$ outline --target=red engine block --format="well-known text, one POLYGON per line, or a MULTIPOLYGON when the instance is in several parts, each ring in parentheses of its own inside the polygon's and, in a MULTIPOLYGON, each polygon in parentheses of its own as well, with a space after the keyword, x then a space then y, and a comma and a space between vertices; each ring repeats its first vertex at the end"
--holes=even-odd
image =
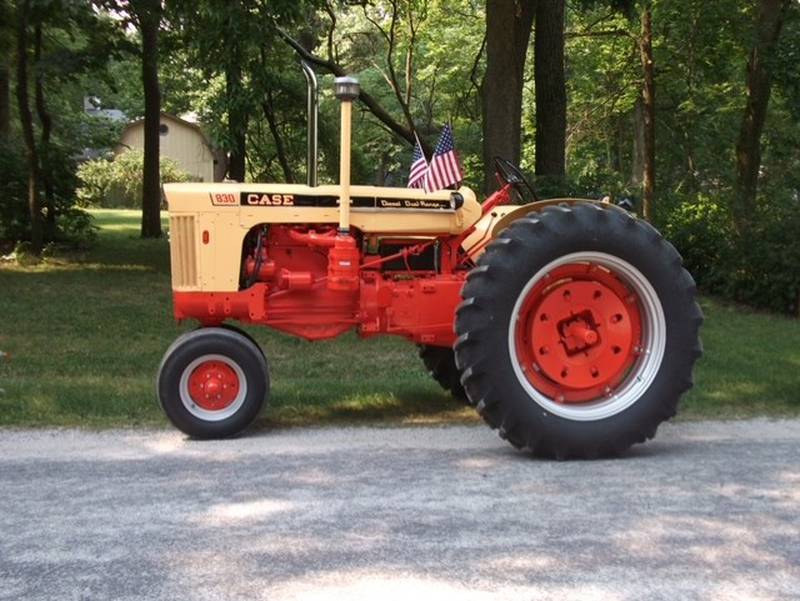
POLYGON ((355 236, 338 234, 333 227, 312 229, 272 225, 267 234, 262 234, 256 247, 245 260, 244 273, 247 285, 239 292, 173 292, 176 319, 195 318, 206 326, 219 324, 227 319, 262 324, 311 340, 331 338, 357 326, 360 335, 391 334, 403 336, 420 343, 449 347, 454 342, 453 319, 466 271, 452 268, 460 240, 441 240, 443 271, 383 271, 383 267, 389 260, 416 255, 433 243, 411 244, 390 257, 364 256, 355 236))

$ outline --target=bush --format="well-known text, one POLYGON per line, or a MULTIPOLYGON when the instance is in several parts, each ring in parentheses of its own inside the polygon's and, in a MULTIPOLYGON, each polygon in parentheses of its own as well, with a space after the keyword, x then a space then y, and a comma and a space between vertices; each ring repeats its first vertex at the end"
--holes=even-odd
MULTIPOLYGON (((44 233, 45 242, 73 246, 85 246, 92 241, 94 232, 90 216, 75 207, 76 167, 73 149, 63 145, 56 140, 51 142, 47 151, 39 149, 42 173, 47 175, 53 207, 53 219, 49 225, 46 217, 47 193, 44 180, 40 182, 40 200, 43 211, 44 233)), ((0 240, 4 248, 14 248, 17 242, 30 240, 30 218, 28 204, 28 168, 21 140, 13 140, 0 145, 0 240)))
POLYGON ((96 241, 99 228, 94 223, 94 218, 88 212, 77 207, 69 207, 58 214, 57 219, 57 226, 61 239, 68 242, 70 246, 84 249, 89 247, 96 241))
POLYGON ((0 199, 0 240, 10 242, 12 248, 14 242, 25 239, 29 236, 29 219, 27 201, 27 167, 21 143, 0 143, 0 199))
POLYGON ((734 232, 731 226, 731 217, 724 202, 719 199, 706 196, 699 196, 691 201, 679 204, 670 211, 663 226, 664 234, 682 255, 685 267, 692 273, 698 285, 708 291, 720 293, 725 290, 730 278, 730 260, 733 255, 734 232))
POLYGON ((728 295, 735 300, 754 306, 800 316, 800 226, 800 203, 795 199, 781 201, 771 198, 769 204, 765 203, 758 207, 747 230, 737 239, 731 261, 730 280, 728 287, 728 295))
POLYGON ((689 202, 681 203, 672 209, 664 226, 664 233, 677 248, 683 257, 685 266, 693 275, 702 290, 755 307, 796 315, 800 312, 800 244, 800 202, 796 199, 770 199, 759 204, 748 225, 742 232, 735 232, 726 202, 720 199, 701 196, 689 202))
MULTIPOLYGON (((77 173, 80 183, 77 193, 78 202, 83 206, 95 206, 109 208, 141 208, 144 152, 137 150, 130 150, 116 156, 114 160, 99 159, 86 162, 79 167, 77 173)), ((160 163, 161 183, 182 182, 191 181, 191 176, 180 168, 177 162, 170 158, 162 157, 160 163)))

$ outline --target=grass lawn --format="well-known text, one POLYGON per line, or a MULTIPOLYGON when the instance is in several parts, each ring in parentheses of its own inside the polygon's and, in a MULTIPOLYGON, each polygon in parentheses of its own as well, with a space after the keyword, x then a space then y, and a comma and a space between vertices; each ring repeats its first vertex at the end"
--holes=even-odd
MULTIPOLYGON (((90 251, 25 267, 0 262, 0 349, 11 356, 0 367, 0 425, 84 425, 93 427, 167 424, 155 399, 154 378, 162 353, 179 333, 193 325, 176 326, 171 315, 167 241, 145 241, 138 239, 139 213, 132 211, 97 210, 93 213, 101 230, 98 244, 90 251)), ((475 420, 473 412, 445 395, 425 372, 412 344, 390 337, 362 340, 353 335, 313 344, 261 328, 249 328, 268 355, 272 379, 271 405, 259 419, 262 426, 366 420, 417 421, 475 420)), ((749 312, 706 298, 701 301, 707 320, 702 332, 706 353, 696 372, 696 387, 683 402, 682 418, 735 418, 756 415, 780 416, 800 414, 800 322, 772 315, 749 312)))

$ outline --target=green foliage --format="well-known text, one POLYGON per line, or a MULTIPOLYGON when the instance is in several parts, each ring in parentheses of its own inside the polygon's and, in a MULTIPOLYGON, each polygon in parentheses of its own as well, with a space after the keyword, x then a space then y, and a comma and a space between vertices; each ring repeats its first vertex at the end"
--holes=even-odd
MULTIPOLYGON (((338 60, 359 77, 363 88, 382 103, 398 122, 408 125, 397 96, 408 99, 408 108, 420 138, 433 147, 444 123, 452 123, 458 152, 465 169, 465 184, 479 189, 482 176, 481 133, 481 112, 479 88, 483 67, 481 51, 485 24, 484 3, 471 0, 407 0, 396 2, 384 1, 354 5, 339 12, 332 39, 338 60), (396 22, 392 31, 392 19, 395 14, 396 22)), ((375 165, 381 165, 384 175, 389 174, 394 185, 405 185, 412 152, 411 146, 389 134, 371 115, 365 114, 357 124, 356 138, 367 143, 359 144, 360 164, 373 166, 356 174, 361 182, 372 183, 378 180, 375 165)), ((325 56, 327 40, 322 39, 317 51, 325 56)))
POLYGON ((23 239, 27 234, 29 223, 27 208, 27 187, 26 164, 21 145, 18 140, 5 142, 0 141, 0 199, 0 241, 15 241, 23 239))
MULTIPOLYGON (((38 183, 39 202, 43 209, 45 241, 51 246, 74 245, 84 246, 92 241, 93 233, 90 216, 74 207, 77 158, 88 148, 110 147, 118 137, 119 127, 104 121, 91 118, 83 112, 83 95, 87 93, 85 82, 93 77, 102 78, 107 61, 118 55, 126 39, 112 17, 95 12, 89 2, 65 2, 58 0, 38 0, 31 3, 30 25, 28 33, 29 109, 33 115, 34 138, 41 177, 38 183), (41 31, 41 45, 34 49, 37 29, 41 31)), ((25 247, 24 241, 30 238, 30 216, 28 208, 28 164, 24 154, 25 147, 20 132, 15 90, 11 90, 10 101, 12 124, 8 139, 0 144, 0 239, 6 247, 25 247)), ((0 2, 0 61, 7 67, 16 44, 16 33, 8 26, 13 23, 14 2, 0 2)))
MULTIPOLYGON (((481 85, 485 66, 485 0, 377 0, 345 3, 314 0, 243 1, 221 5, 210 0, 169 0, 164 3, 159 70, 164 111, 196 113, 216 146, 231 151, 241 130, 247 138, 247 180, 303 181, 305 173, 305 84, 296 53, 278 36, 278 26, 325 60, 360 78, 362 86, 399 124, 414 127, 423 141, 434 145, 442 125, 451 121, 467 184, 479 189, 482 171, 481 85)), ((680 249, 702 288, 759 306, 792 312, 797 310, 796 268, 797 202, 800 189, 800 3, 791 2, 776 55, 766 57, 774 84, 762 144, 759 208, 746 235, 734 232, 728 208, 736 183, 735 147, 746 99, 745 77, 758 3, 733 0, 652 0, 656 89, 656 221, 680 249)), ((566 5, 567 130, 567 176, 561 180, 530 176, 540 196, 641 197, 641 153, 637 151, 637 106, 641 85, 639 3, 631 0, 577 0, 566 5)), ((45 24, 43 56, 31 70, 43 74, 48 107, 54 116, 53 140, 43 159, 57 186, 58 223, 66 229, 75 184, 72 158, 87 148, 111 148, 118 141, 119 127, 82 114, 82 95, 99 95, 105 107, 122 108, 132 119, 143 114, 138 33, 131 26, 130 4, 115 0, 74 3, 40 0, 36 15, 45 24), (101 8, 115 7, 112 17, 101 8)), ((412 149, 359 103, 354 114, 353 182, 405 186, 412 149)), ((84 163, 78 200, 84 205, 139 206, 138 164, 127 164, 124 160, 84 163)), ((27 226, 25 167, 18 140, 0 155, 1 239, 24 239, 27 226)), ((333 77, 320 67, 320 183, 334 183, 338 176, 338 105, 331 93, 333 77)), ((530 172, 535 162, 534 61, 528 56, 523 89, 522 167, 530 172)), ((184 177, 167 161, 162 168, 164 182, 184 177)), ((11 34, 0 39, 10 52, 11 34)))
POLYGON ((98 228, 95 224, 92 215, 87 211, 77 207, 71 206, 61 211, 57 217, 57 227, 63 238, 69 241, 72 247, 82 249, 86 249, 92 246, 97 239, 98 228))
POLYGON ((702 289, 757 307, 798 316, 800 297, 800 244, 800 203, 797 198, 772 198, 770 203, 762 202, 746 230, 737 233, 732 226, 725 199, 700 196, 692 201, 681 204, 672 210, 664 228, 665 233, 681 253, 685 264, 702 289))
MULTIPOLYGON (((76 194, 79 204, 84 207, 127 208, 136 208, 141 206, 142 198, 143 152, 138 150, 129 150, 118 155, 112 160, 101 159, 84 162, 78 169, 77 175, 81 182, 76 194)), ((163 156, 160 161, 161 183, 186 182, 191 180, 190 175, 179 167, 178 162, 163 156)))
POLYGON ((679 204, 670 212, 663 229, 663 233, 676 247, 682 255, 685 267, 692 273, 699 286, 717 292, 723 292, 730 285, 730 261, 734 251, 734 233, 724 199, 700 195, 694 199, 679 204))
MULTIPOLYGON (((42 157, 43 168, 47 170, 54 202, 55 218, 55 228, 50 239, 50 243, 84 246, 92 241, 94 236, 90 215, 74 207, 76 178, 75 173, 76 168, 71 148, 55 143, 50 146, 47 153, 42 157)), ((13 139, 6 143, 0 143, 0 198, 0 241, 7 245, 27 240, 29 232, 27 165, 22 150, 22 143, 13 139)))
POLYGON ((770 203, 762 202, 748 227, 736 241, 729 274, 731 279, 725 292, 733 299, 753 306, 800 316, 800 243, 800 203, 797 198, 787 199, 771 199, 770 203))

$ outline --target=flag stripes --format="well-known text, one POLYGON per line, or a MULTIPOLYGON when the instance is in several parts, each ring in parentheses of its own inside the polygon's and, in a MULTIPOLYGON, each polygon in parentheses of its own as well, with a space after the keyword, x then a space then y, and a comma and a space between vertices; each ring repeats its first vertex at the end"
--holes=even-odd
POLYGON ((451 125, 445 124, 429 164, 426 160, 419 140, 417 137, 412 158, 407 187, 412 188, 424 188, 426 192, 432 192, 443 189, 455 184, 459 184, 463 179, 463 174, 455 150, 454 140, 451 125))
POLYGON ((419 139, 417 139, 414 149, 407 187, 412 188, 422 188, 424 185, 425 178, 428 168, 428 164, 425 158, 419 139))
POLYGON ((431 192, 443 189, 451 185, 460 183, 463 179, 463 174, 460 168, 455 150, 451 125, 446 124, 442 131, 426 174, 424 185, 426 192, 431 192))

